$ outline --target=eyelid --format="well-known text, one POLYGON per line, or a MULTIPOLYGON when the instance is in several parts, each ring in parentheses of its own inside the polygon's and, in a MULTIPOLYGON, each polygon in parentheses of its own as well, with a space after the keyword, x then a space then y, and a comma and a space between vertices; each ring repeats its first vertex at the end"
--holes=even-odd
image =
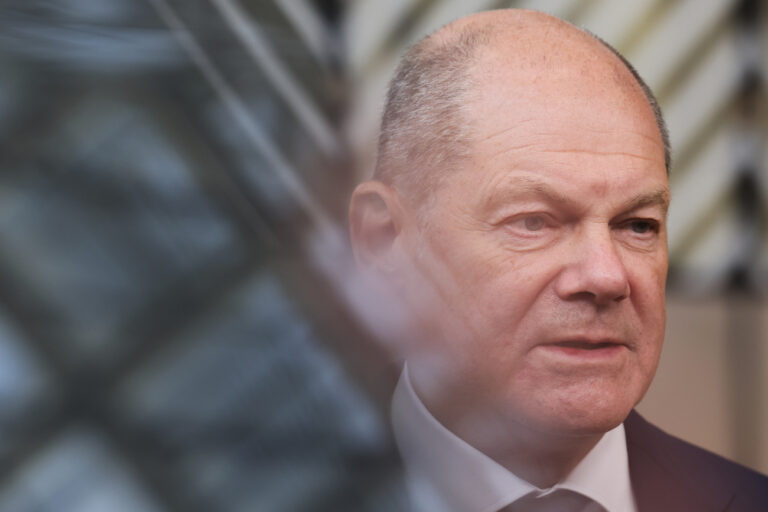
POLYGON ((533 218, 540 218, 545 222, 545 226, 549 227, 555 225, 555 221, 552 215, 545 212, 539 211, 535 211, 531 212, 526 212, 513 215, 510 216, 505 219, 504 224, 508 224, 507 225, 533 218))
POLYGON ((641 213, 634 212, 620 216, 613 221, 611 221, 611 225, 616 226, 620 226, 635 222, 648 222, 656 225, 661 226, 666 217, 662 215, 657 215, 651 212, 641 213))
POLYGON ((642 222, 647 223, 656 231, 660 230, 661 226, 661 221, 657 219, 650 217, 632 217, 623 220, 615 224, 618 227, 625 227, 629 226, 634 223, 638 222, 642 222))
POLYGON ((619 223, 625 220, 636 219, 644 219, 660 221, 660 219, 665 219, 667 216, 667 211, 660 206, 646 206, 625 211, 614 218, 619 219, 619 223))

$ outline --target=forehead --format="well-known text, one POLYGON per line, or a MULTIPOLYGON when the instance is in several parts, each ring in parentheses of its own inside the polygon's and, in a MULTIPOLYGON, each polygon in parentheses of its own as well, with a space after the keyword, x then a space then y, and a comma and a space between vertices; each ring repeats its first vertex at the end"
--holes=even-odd
POLYGON ((472 135, 472 161, 468 173, 480 192, 489 186, 507 184, 507 175, 520 173, 562 183, 566 189, 580 184, 587 188, 577 192, 612 193, 626 187, 636 188, 645 185, 657 189, 667 183, 663 144, 656 120, 647 99, 629 71, 611 52, 595 42, 600 47, 577 48, 566 55, 557 54, 520 56, 489 52, 481 56, 473 73, 473 91, 470 97, 467 119, 472 135))
POLYGON ((541 171, 545 168, 556 168, 576 174, 597 173, 633 169, 639 172, 647 168, 657 168, 666 175, 663 143, 652 112, 620 99, 597 96, 570 95, 530 97, 516 97, 508 101, 499 101, 500 95, 474 111, 472 155, 475 165, 494 167, 494 164, 509 167, 542 166, 541 171))

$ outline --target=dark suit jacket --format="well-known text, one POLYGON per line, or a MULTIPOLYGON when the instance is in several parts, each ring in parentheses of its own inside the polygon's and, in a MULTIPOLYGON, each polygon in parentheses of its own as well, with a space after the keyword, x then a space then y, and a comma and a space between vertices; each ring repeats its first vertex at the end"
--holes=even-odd
MULTIPOLYGON (((626 435, 630 477, 639 512, 768 512, 768 477, 670 435, 649 423, 633 410, 624 423, 626 435)), ((392 505, 391 510, 413 510, 407 504, 407 494, 404 489, 400 499, 405 498, 405 502, 392 505)), ((402 476, 402 463, 396 455, 392 461, 402 476)))
POLYGON ((768 512, 768 477, 760 474, 672 436, 653 426, 633 411, 624 423, 626 435, 631 480, 639 512, 768 512))

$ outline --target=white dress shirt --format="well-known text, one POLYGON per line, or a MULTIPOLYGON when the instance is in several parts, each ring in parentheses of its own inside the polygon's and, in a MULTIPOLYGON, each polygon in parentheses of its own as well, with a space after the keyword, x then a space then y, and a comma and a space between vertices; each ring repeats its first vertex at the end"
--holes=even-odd
POLYGON ((406 365, 395 390, 392 403, 392 420, 395 438, 404 462, 409 490, 418 512, 494 512, 530 493, 543 496, 560 489, 575 491, 593 500, 582 512, 637 512, 630 482, 625 434, 623 424, 606 433, 594 447, 562 481, 550 488, 541 489, 520 478, 449 431, 431 415, 413 390, 406 365))

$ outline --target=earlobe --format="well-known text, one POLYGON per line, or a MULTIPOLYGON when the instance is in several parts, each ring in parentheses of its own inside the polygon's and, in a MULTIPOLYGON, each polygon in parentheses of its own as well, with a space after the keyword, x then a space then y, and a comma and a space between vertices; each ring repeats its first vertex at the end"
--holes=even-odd
POLYGON ((355 189, 352 195, 349 212, 350 230, 350 236, 353 252, 357 261, 361 266, 372 267, 385 272, 391 271, 393 262, 393 250, 395 246, 395 241, 400 234, 402 213, 397 192, 383 183, 376 181, 369 181, 361 184, 355 189))

